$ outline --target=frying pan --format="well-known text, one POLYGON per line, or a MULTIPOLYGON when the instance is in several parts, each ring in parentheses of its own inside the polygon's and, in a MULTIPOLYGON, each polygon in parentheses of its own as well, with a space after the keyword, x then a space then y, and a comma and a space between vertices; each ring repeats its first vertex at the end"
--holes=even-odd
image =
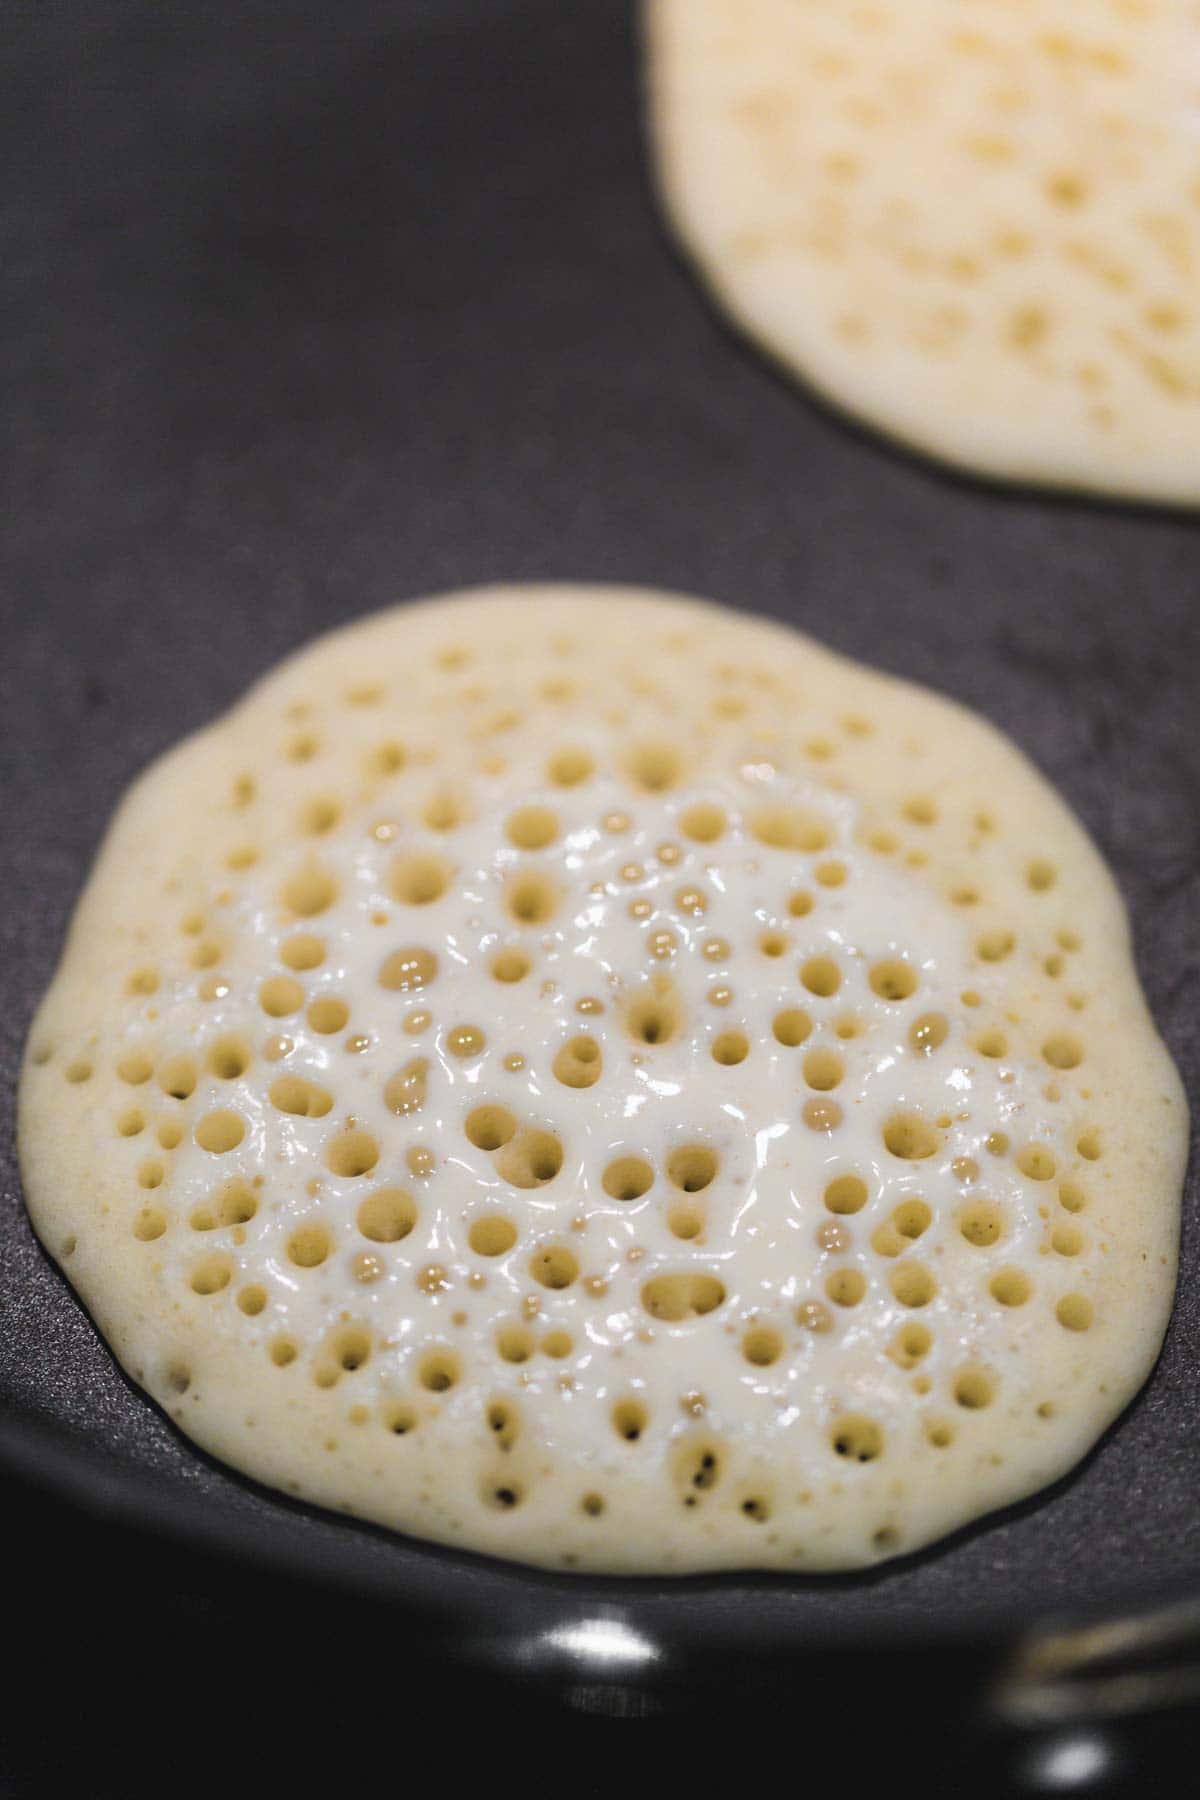
POLYGON ((250 680, 308 635, 396 599, 483 580, 565 577, 661 584, 785 618, 845 652, 958 695, 1010 732, 1065 794, 1110 859, 1131 909, 1140 971, 1156 1018, 1195 1098, 1200 1057, 1200 538, 1194 518, 980 487, 883 446, 793 388, 723 326, 671 248, 652 201, 642 148, 633 10, 601 0, 243 1, 236 9, 60 3, 10 11, 3 132, 7 515, 0 692, 4 730, 4 959, 0 1444, 23 1534, 77 1547, 70 1580, 94 1607, 120 1593, 133 1614, 243 1633, 251 1592, 287 1621, 303 1607, 368 1608, 412 1667, 533 1684, 543 1701, 624 1719, 754 1704, 867 1658, 893 1699, 933 1666, 971 1715, 1049 1729, 1186 1699, 1200 1632, 1200 1289, 1194 1182, 1189 1190, 1179 1296, 1163 1355, 1147 1387, 1081 1468, 1051 1491, 923 1553, 847 1578, 566 1579, 428 1547, 288 1503, 204 1458, 124 1378, 28 1227, 11 1145, 11 1098, 28 1018, 55 965, 70 909, 114 802, 143 762, 229 704, 250 680))

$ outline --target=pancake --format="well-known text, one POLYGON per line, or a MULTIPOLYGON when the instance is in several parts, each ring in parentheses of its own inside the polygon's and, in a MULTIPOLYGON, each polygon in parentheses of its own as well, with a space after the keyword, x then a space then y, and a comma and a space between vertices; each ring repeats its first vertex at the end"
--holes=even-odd
POLYGON ((990 0, 965 8, 937 0, 648 0, 645 11, 650 136, 664 205, 681 242, 727 313, 789 369, 857 419, 965 471, 1154 502, 1195 504, 1200 498, 1200 170, 1195 127, 1199 11, 1193 0, 1119 0, 1083 7, 1075 0, 990 0))
POLYGON ((315 641, 140 777, 110 827, 30 1037, 18 1108, 21 1163, 32 1221, 126 1369, 197 1444, 272 1488, 428 1539, 558 1568, 668 1573, 721 1568, 845 1569, 904 1553, 1057 1479, 1085 1453, 1147 1376, 1165 1328, 1174 1283, 1185 1126, 1181 1087, 1140 996, 1120 897, 1094 846, 1039 773, 989 724, 945 699, 837 657, 787 628, 696 601, 627 589, 504 587, 399 607, 315 641))

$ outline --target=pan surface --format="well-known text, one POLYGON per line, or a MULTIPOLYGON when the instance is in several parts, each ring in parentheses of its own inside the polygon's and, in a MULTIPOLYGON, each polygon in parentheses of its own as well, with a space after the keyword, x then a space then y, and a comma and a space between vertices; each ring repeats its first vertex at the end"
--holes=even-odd
POLYGON ((566 577, 665 585, 788 619, 841 650, 959 696, 1009 731, 1059 787, 1097 838, 1126 892, 1147 996, 1195 1101, 1200 1063, 1200 532, 1194 519, 995 491, 951 478, 859 434, 786 383, 722 326, 668 244, 646 183, 632 10, 611 0, 248 1, 234 9, 61 2, 12 14, 3 134, 7 512, 0 684, 4 740, 0 1208, 0 1449, 14 1469, 103 1514, 335 1579, 482 1633, 530 1628, 579 1604, 607 1606, 666 1639, 749 1644, 997 1625, 1200 1589, 1200 1251, 1192 1177, 1178 1302, 1162 1360, 1145 1391, 1076 1475, 1043 1498, 866 1577, 615 1582, 535 1574, 423 1546, 288 1504, 202 1457, 124 1378, 26 1223, 13 1153, 10 1106, 25 1032, 109 812, 134 773, 309 634, 395 600, 472 582, 566 577))

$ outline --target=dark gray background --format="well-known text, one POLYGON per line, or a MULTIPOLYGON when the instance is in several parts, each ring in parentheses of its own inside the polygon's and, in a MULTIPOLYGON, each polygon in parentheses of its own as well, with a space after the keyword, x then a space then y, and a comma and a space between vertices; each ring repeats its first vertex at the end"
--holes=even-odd
POLYGON ((8 46, 1 120, 5 508, 0 712, 4 733, 1 1059, 6 1091, 0 1170, 0 1406, 10 1458, 92 1504, 317 1569, 461 1618, 550 1616, 583 1595, 620 1598, 656 1629, 759 1641, 901 1620, 1019 1615, 1200 1582, 1197 1253, 1193 1189, 1183 1285, 1164 1357, 1145 1393, 1085 1468, 1050 1497, 870 1577, 821 1582, 569 1583, 424 1548, 288 1506, 206 1461, 125 1381, 29 1233, 12 1152, 9 1104, 29 1015, 54 966, 69 910, 113 804, 135 771, 311 632, 396 599, 475 581, 552 576, 665 584, 790 619, 842 650, 955 693, 1010 731, 1065 793, 1102 845, 1129 899, 1149 1001, 1194 1093, 1200 1057, 1200 755, 1194 713, 1200 662, 1200 535, 1193 520, 976 487, 874 442, 794 390, 721 324, 669 246, 646 186, 630 8, 601 0, 448 3, 38 4, 1 7, 8 46))

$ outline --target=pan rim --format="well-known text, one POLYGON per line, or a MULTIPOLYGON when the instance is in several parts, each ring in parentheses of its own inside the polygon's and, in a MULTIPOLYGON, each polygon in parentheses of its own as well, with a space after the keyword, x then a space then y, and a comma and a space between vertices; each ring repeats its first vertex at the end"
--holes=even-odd
POLYGON ((1200 1582, 1161 1581, 1148 1588, 1123 1584, 1032 1615, 1018 1603, 987 1601, 975 1608, 890 1605, 879 1612, 798 1609, 790 1618, 753 1604, 765 1594, 785 1606, 788 1595, 820 1593, 855 1577, 797 1577, 767 1570, 655 1577, 619 1576, 545 1570, 410 1538, 300 1502, 284 1502, 271 1490, 217 1463, 222 1476, 267 1502, 274 1517, 239 1516, 231 1531, 229 1511, 212 1509, 211 1500, 104 1457, 46 1422, 8 1407, 0 1413, 0 1469, 8 1480, 17 1480, 102 1523, 125 1528, 161 1543, 198 1551, 228 1566, 251 1566, 263 1574, 321 1588, 328 1596, 428 1611, 431 1592, 438 1624, 453 1628, 465 1657, 482 1665, 510 1662, 539 1638, 586 1612, 620 1613, 653 1642, 657 1636, 672 1661, 689 1660, 698 1614, 704 1614, 703 1656, 738 1654, 759 1657, 905 1648, 929 1653, 968 1646, 998 1650, 1051 1631, 1071 1631, 1130 1622, 1189 1600, 1200 1603, 1200 1582), (387 1543, 392 1538, 442 1577, 417 1594, 368 1564, 359 1552, 363 1534, 387 1543), (278 1529, 281 1510, 323 1530, 319 1556, 308 1555, 294 1533, 278 1529), (672 1643, 659 1614, 683 1596, 690 1602, 686 1628, 672 1643), (520 1607, 499 1631, 493 1592, 518 1586, 520 1607), (741 1589, 748 1605, 732 1610, 727 1601, 741 1589), (738 1629, 729 1629, 734 1610, 743 1614, 738 1629))

